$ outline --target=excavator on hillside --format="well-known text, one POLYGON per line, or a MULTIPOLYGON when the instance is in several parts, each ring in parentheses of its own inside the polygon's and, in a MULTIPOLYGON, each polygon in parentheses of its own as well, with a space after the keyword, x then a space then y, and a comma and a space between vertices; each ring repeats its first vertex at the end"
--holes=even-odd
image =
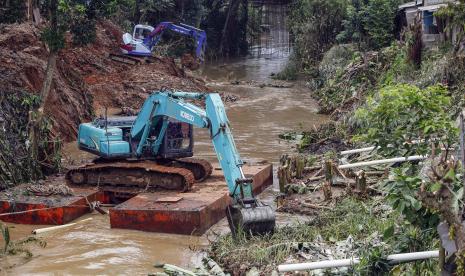
MULTIPOLYGON (((191 36, 195 41, 195 50, 197 61, 203 62, 205 53, 207 36, 205 31, 199 29, 189 25, 181 23, 177 25, 171 22, 160 22, 155 28, 151 26, 139 24, 134 27, 133 34, 125 33, 122 38, 124 43, 119 47, 124 55, 144 57, 150 57, 155 46, 157 45, 165 31, 168 30, 184 36, 191 36)), ((130 56, 125 59, 131 60, 130 56)))
POLYGON ((137 116, 125 117, 99 118, 90 123, 84 123, 79 126, 78 141, 79 148, 99 156, 93 163, 68 171, 66 178, 72 185, 83 185, 108 186, 114 188, 122 188, 135 187, 150 190, 164 189, 188 191, 195 182, 204 180, 212 173, 212 167, 207 161, 193 158, 193 126, 208 129, 233 202, 225 211, 231 230, 234 235, 241 229, 247 233, 260 234, 272 232, 275 225, 275 213, 271 207, 263 203, 254 196, 252 190, 252 179, 246 178, 242 170, 243 163, 235 145, 224 106, 218 93, 198 93, 167 91, 159 91, 153 93, 145 102, 137 116), (189 101, 204 101, 205 108, 197 106, 189 101))

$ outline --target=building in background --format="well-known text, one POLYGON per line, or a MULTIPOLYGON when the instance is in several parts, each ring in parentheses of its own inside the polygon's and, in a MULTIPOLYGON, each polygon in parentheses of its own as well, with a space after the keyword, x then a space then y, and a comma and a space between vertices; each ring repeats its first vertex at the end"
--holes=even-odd
POLYGON ((458 2, 454 0, 417 0, 400 5, 398 9, 397 23, 398 37, 400 37, 401 31, 417 21, 422 25, 422 37, 423 43, 426 48, 432 48, 438 46, 447 39, 454 41, 456 37, 455 32, 447 35, 446 36, 444 23, 433 14, 442 7, 458 2))

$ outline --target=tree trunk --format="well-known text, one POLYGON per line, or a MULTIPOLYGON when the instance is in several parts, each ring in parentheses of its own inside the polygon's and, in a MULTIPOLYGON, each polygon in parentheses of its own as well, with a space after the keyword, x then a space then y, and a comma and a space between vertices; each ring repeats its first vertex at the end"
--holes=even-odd
POLYGON ((47 65, 46 74, 41 93, 41 97, 42 101, 41 104, 40 111, 42 114, 46 106, 47 100, 48 97, 50 93, 53 80, 53 77, 56 64, 56 59, 57 53, 55 52, 50 52, 48 59, 47 65))
POLYGON ((239 5, 240 0, 230 0, 228 10, 227 16, 226 18, 222 32, 219 50, 220 54, 224 55, 225 48, 227 45, 228 41, 227 37, 227 32, 229 25, 231 16, 237 9, 239 5))
POLYGON ((26 0, 26 17, 28 21, 33 19, 32 12, 33 7, 32 6, 32 0, 26 0))
MULTIPOLYGON (((58 50, 53 44, 49 46, 49 54, 45 76, 43 84, 40 95, 41 97, 41 102, 39 107, 37 111, 30 114, 30 119, 29 139, 31 143, 31 155, 33 162, 37 162, 39 153, 38 154, 39 144, 39 135, 40 127, 43 122, 43 117, 47 102, 48 97, 50 93, 53 82, 53 77, 56 64, 56 59, 58 50)), ((50 18, 50 31, 55 34, 59 33, 58 32, 58 21, 57 16, 58 0, 51 0, 49 8, 50 18)), ((37 179, 37 176, 33 176, 33 178, 37 179)))
MULTIPOLYGON (((42 101, 39 110, 42 114, 46 106, 47 99, 49 95, 51 89, 56 62, 56 56, 59 49, 55 49, 53 45, 49 45, 49 51, 50 51, 47 64, 46 73, 41 92, 41 97, 42 101)), ((50 31, 54 34, 58 34, 58 21, 57 14, 58 4, 58 0, 51 0, 49 8, 50 18, 50 31)), ((54 38, 57 39, 58 35, 54 38)))

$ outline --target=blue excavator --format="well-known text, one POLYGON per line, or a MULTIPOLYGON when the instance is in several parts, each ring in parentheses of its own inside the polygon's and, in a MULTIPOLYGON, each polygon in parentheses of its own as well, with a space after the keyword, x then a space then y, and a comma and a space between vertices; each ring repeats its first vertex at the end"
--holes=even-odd
POLYGON ((93 162, 68 171, 66 178, 72 185, 80 185, 107 186, 114 189, 121 189, 133 187, 147 191, 162 189, 188 191, 194 183, 204 180, 212 173, 212 167, 207 161, 193 158, 193 126, 208 129, 233 202, 225 211, 233 236, 240 231, 253 234, 265 234, 273 231, 275 224, 275 214, 272 208, 255 197, 252 188, 252 179, 246 178, 242 170, 243 163, 234 142, 229 123, 221 97, 216 93, 195 93, 163 90, 155 92, 146 100, 137 116, 127 117, 111 117, 99 118, 89 123, 84 123, 79 126, 78 145, 81 150, 91 152, 99 157, 93 162), (195 105, 203 101, 205 108, 195 105))
POLYGON ((160 22, 155 28, 151 26, 139 24, 134 27, 133 34, 125 33, 123 36, 123 43, 120 47, 123 54, 134 56, 151 56, 153 49, 158 43, 166 30, 169 30, 175 33, 193 38, 195 42, 195 49, 196 57, 201 61, 203 61, 205 52, 207 36, 205 31, 199 29, 189 25, 181 23, 178 25, 171 22, 160 22))

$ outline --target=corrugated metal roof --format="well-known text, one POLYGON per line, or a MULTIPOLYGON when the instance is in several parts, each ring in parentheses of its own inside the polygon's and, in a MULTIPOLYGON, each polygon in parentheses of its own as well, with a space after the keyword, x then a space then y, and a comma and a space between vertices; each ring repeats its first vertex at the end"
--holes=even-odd
POLYGON ((417 6, 416 5, 416 1, 411 1, 413 2, 410 2, 403 4, 398 7, 399 9, 403 9, 413 7, 417 6))
POLYGON ((444 7, 448 5, 447 3, 444 3, 440 4, 434 5, 419 7, 418 9, 421 11, 435 11, 442 7, 444 7))

